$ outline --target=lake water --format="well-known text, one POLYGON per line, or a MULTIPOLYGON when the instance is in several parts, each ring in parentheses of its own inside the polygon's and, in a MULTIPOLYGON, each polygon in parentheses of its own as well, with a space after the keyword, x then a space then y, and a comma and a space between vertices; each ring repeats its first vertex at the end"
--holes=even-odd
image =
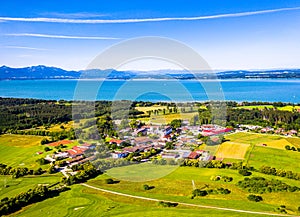
POLYGON ((262 80, 238 80, 206 81, 187 80, 189 81, 175 80, 134 80, 130 81, 118 80, 24 80, 4 80, 0 81, 0 97, 52 99, 58 100, 60 99, 71 100, 75 99, 96 100, 118 100, 123 99, 132 100, 155 101, 195 101, 218 100, 251 101, 285 102, 300 103, 300 80, 277 80, 266 79, 262 80))

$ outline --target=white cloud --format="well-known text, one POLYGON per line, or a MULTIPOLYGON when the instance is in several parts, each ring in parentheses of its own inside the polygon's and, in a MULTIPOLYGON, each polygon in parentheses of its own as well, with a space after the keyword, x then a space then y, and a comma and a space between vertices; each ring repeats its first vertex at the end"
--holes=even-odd
POLYGON ((19 46, 4 46, 5 48, 16 49, 21 49, 30 50, 45 51, 49 49, 37 48, 33 47, 19 46))
POLYGON ((119 39, 121 38, 107 37, 89 36, 76 36, 58 35, 41 34, 27 33, 12 33, 10 34, 6 34, 7 36, 11 36, 28 37, 34 37, 49 38, 66 39, 78 39, 95 40, 114 40, 119 39))
POLYGON ((89 24, 94 24, 117 23, 127 23, 150 22, 173 21, 186 21, 201 20, 214 19, 234 17, 252 16, 253 15, 272 13, 285 11, 300 10, 300 7, 294 7, 292 8, 284 8, 265 10, 246 12, 233 13, 213 15, 206 16, 186 17, 177 17, 155 18, 150 18, 128 19, 77 19, 55 18, 46 18, 40 17, 36 18, 4 17, 0 17, 0 21, 11 21, 32 22, 37 22, 60 23, 66 23, 89 24))
POLYGON ((59 17, 68 18, 90 18, 103 17, 108 15, 106 14, 97 13, 85 12, 71 13, 67 13, 51 12, 45 12, 40 14, 40 15, 45 16, 59 17))

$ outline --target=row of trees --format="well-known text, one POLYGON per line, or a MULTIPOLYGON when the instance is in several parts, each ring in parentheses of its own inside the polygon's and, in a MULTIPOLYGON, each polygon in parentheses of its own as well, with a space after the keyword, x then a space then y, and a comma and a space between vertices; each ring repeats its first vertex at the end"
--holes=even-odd
POLYGON ((266 174, 271 175, 282 177, 285 177, 289 179, 300 180, 300 173, 296 173, 291 171, 287 171, 283 169, 278 169, 268 166, 263 166, 259 168, 259 172, 266 174))
POLYGON ((259 193, 259 194, 275 192, 291 192, 300 191, 300 188, 296 186, 291 186, 279 180, 274 179, 270 180, 268 180, 262 177, 254 177, 250 178, 246 178, 242 181, 237 182, 237 186, 249 192, 250 193, 259 193))
POLYGON ((25 167, 18 167, 14 168, 5 164, 0 163, 0 175, 10 175, 14 178, 17 178, 22 177, 26 175, 40 175, 44 173, 44 171, 40 168, 39 168, 35 170, 29 169, 25 167))
POLYGON ((53 190, 46 186, 42 185, 29 190, 25 192, 22 192, 15 196, 10 198, 6 197, 0 200, 0 216, 9 214, 15 212, 19 210, 23 207, 28 205, 34 203, 44 200, 48 198, 51 198, 59 195, 60 192, 67 190, 67 188, 63 188, 53 189, 53 190))

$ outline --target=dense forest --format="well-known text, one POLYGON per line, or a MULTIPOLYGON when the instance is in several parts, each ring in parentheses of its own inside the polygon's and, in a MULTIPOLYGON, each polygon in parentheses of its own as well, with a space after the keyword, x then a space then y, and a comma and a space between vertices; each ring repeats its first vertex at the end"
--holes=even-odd
MULTIPOLYGON (((149 107, 155 105, 166 106, 173 109, 173 113, 179 113, 180 109, 183 105, 182 103, 174 104, 176 103, 161 102, 155 103, 138 101, 134 102, 130 101, 100 101, 92 102, 88 101, 78 102, 59 100, 20 99, 14 98, 0 98, 0 133, 10 133, 25 134, 47 136, 51 137, 55 140, 67 138, 74 139, 74 137, 81 133, 73 130, 63 131, 59 133, 55 132, 31 130, 39 126, 49 127, 52 124, 57 124, 66 123, 72 120, 77 121, 89 118, 96 118, 95 122, 97 126, 94 130, 100 132, 100 135, 116 135, 114 128, 112 119, 119 119, 149 117, 151 113, 145 113, 136 109, 137 106, 149 107)), ((300 127, 300 112, 296 109, 289 111, 276 109, 283 106, 295 106, 292 104, 280 103, 252 102, 246 102, 240 103, 228 101, 222 114, 218 113, 217 115, 224 115, 226 121, 226 125, 234 127, 240 124, 250 124, 264 126, 280 127, 286 130, 294 129, 299 131, 300 127), (242 105, 243 106, 267 105, 260 109, 256 108, 252 109, 237 108, 242 105), (274 107, 272 108, 266 106, 271 104, 274 107)), ((194 106, 198 107, 198 117, 195 118, 195 123, 202 124, 214 123, 214 117, 212 117, 213 108, 210 102, 206 102, 198 103, 187 103, 187 106, 194 106)), ((98 139, 95 133, 91 133, 86 137, 96 137, 93 139, 98 139)), ((91 121, 85 123, 85 125, 92 124, 91 121)))

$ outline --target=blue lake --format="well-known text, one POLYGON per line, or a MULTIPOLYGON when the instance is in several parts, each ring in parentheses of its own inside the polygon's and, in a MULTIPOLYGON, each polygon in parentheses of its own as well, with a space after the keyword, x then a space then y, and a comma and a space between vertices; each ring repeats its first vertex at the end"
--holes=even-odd
POLYGON ((300 103, 300 80, 291 80, 265 79, 263 80, 241 80, 203 81, 189 80, 185 81, 179 80, 133 80, 129 81, 121 80, 32 80, 4 80, 0 81, 0 97, 28 98, 77 100, 119 100, 123 99, 132 100, 157 101, 196 101, 219 100, 250 101, 287 102, 300 103))

